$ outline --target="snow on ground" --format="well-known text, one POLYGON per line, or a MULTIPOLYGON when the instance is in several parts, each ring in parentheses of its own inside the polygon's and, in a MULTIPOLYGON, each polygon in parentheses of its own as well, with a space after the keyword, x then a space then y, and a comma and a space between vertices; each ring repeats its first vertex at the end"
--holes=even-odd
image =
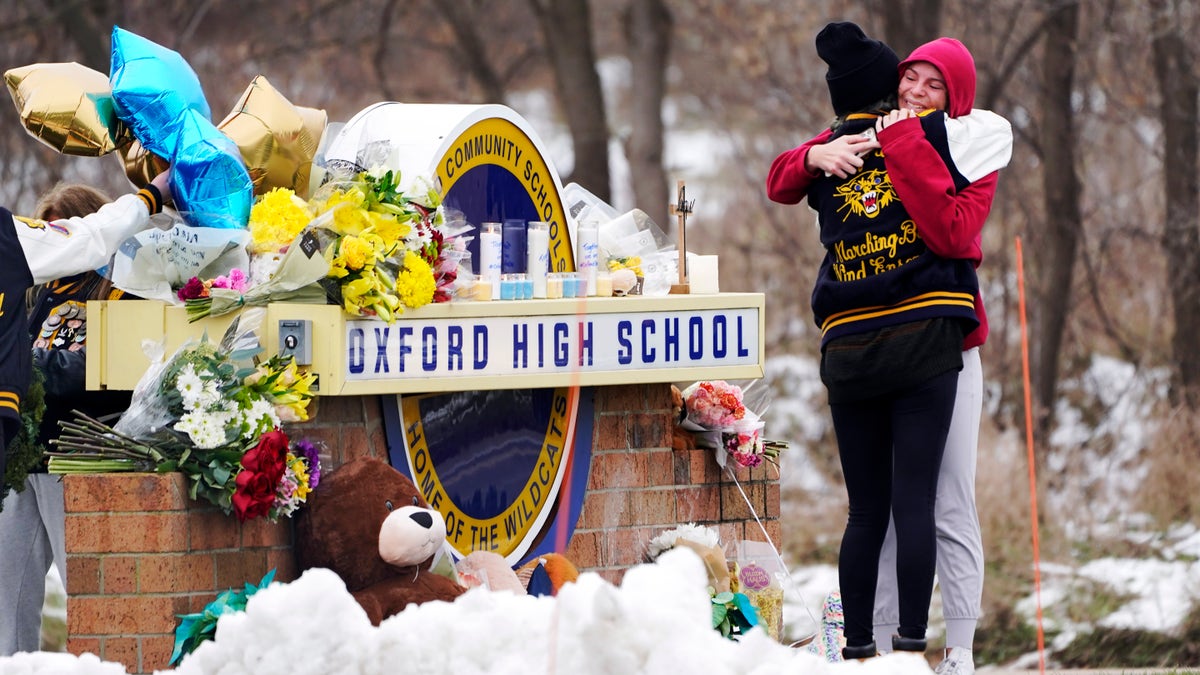
MULTIPOLYGON (((447 675, 557 673, 608 675, 704 673, 714 675, 796 673, 928 674, 931 670, 920 655, 900 654, 859 662, 829 664, 802 649, 788 648, 755 629, 738 643, 721 637, 711 626, 706 574, 699 558, 688 549, 675 549, 660 556, 657 562, 628 570, 619 588, 588 572, 562 589, 556 598, 523 596, 474 588, 453 603, 433 602, 411 607, 374 628, 337 576, 326 570, 309 570, 291 584, 276 583, 251 597, 246 612, 221 616, 215 641, 204 643, 174 671, 180 675, 309 675, 349 672, 364 675, 400 672, 447 675)), ((114 675, 125 672, 120 665, 99 662, 94 656, 39 653, 0 659, 0 673, 7 675, 114 675)))

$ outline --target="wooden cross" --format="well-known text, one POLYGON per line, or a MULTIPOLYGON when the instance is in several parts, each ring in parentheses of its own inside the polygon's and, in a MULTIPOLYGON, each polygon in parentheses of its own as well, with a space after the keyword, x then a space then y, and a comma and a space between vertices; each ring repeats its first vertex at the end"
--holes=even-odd
POLYGON ((686 189, 684 181, 677 181, 677 201, 670 208, 671 213, 678 218, 678 283, 671 285, 670 294, 690 294, 690 286, 687 274, 686 257, 687 253, 686 244, 686 221, 688 214, 693 213, 694 200, 688 201, 686 197, 686 189))

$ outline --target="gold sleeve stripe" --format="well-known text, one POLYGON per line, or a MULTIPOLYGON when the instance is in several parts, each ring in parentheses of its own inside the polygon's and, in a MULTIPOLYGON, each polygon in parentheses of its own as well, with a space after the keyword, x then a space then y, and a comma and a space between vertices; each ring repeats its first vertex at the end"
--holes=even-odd
POLYGON ((159 213, 162 209, 162 200, 161 195, 157 189, 152 185, 150 185, 138 191, 137 195, 146 205, 148 210, 151 215, 159 213))
POLYGON ((20 400, 17 394, 9 392, 0 392, 0 408, 7 408, 19 413, 19 404, 20 400))

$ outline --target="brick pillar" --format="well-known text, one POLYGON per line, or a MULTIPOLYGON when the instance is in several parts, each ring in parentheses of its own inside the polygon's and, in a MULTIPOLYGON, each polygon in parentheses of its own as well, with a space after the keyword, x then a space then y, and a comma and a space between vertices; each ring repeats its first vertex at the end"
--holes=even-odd
POLYGON ((66 511, 68 651, 77 654, 92 652, 103 660, 122 663, 129 673, 145 673, 167 668, 173 646, 177 615, 201 611, 221 591, 259 580, 274 567, 277 579, 285 581, 297 578, 291 548, 290 522, 272 524, 261 518, 242 525, 213 506, 189 499, 183 474, 116 473, 65 476, 64 490, 66 511))
POLYGON ((676 444, 670 384, 639 384, 604 387, 597 389, 591 472, 582 513, 566 554, 582 570, 595 572, 617 584, 626 569, 644 562, 648 541, 663 531, 687 522, 718 527, 723 543, 745 540, 763 541, 767 538, 751 513, 750 503, 776 548, 781 547, 779 470, 770 463, 753 470, 741 469, 735 474, 747 498, 743 498, 737 483, 718 467, 713 449, 696 449, 688 434, 676 444))
MULTIPOLYGON (((167 668, 178 614, 199 612, 222 591, 256 582, 273 567, 280 582, 296 579, 290 519, 273 525, 261 519, 244 524, 207 503, 189 499, 183 474, 126 474, 66 475, 65 480, 68 605, 68 650, 76 654, 92 652, 104 660, 123 663, 131 674, 167 668)), ((627 568, 643 562, 647 542, 662 531, 688 521, 718 527, 724 542, 765 539, 737 485, 716 466, 713 451, 675 442, 669 384, 605 386, 597 389, 591 472, 581 517, 566 554, 581 570, 594 571, 617 584, 627 568)), ((324 442, 328 470, 362 454, 387 459, 379 396, 319 397, 318 412, 312 422, 288 427, 289 436, 324 442)), ((780 546, 778 471, 768 467, 737 472, 737 478, 776 546, 780 546)))
POLYGON ((317 405, 310 407, 310 422, 287 425, 286 430, 291 439, 307 438, 314 442, 322 442, 329 453, 327 471, 360 456, 373 456, 388 461, 388 452, 384 432, 380 396, 374 395, 358 396, 319 396, 313 399, 317 405))

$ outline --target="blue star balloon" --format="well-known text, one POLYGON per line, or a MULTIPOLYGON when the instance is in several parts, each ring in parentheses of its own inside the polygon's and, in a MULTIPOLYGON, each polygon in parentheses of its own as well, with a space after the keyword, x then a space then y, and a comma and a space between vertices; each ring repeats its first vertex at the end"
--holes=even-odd
POLYGON ((246 227, 253 200, 253 184, 236 143, 195 111, 187 110, 178 126, 179 147, 174 156, 170 178, 171 191, 176 207, 187 222, 194 226, 232 229, 246 227))
POLYGON ((143 148, 169 161, 171 165, 171 191, 176 206, 189 225, 222 228, 242 228, 246 226, 253 197, 253 185, 237 145, 211 122, 211 112, 196 74, 178 53, 118 27, 113 28, 110 82, 116 114, 131 130, 143 148))
POLYGON ((121 28, 113 27, 110 81, 115 110, 119 118, 127 124, 144 147, 154 153, 167 158, 173 156, 178 144, 178 126, 185 110, 192 110, 211 121, 211 112, 196 74, 180 54, 121 28))

